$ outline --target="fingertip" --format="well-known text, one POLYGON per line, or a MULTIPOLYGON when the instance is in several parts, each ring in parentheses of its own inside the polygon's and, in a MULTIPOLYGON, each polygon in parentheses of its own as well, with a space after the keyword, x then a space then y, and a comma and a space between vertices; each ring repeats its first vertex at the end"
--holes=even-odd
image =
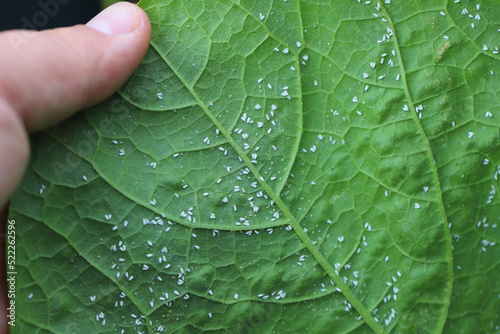
POLYGON ((138 29, 150 27, 149 19, 146 13, 141 8, 134 4, 127 2, 118 2, 108 7, 88 22, 86 26, 90 27, 98 31, 108 35, 119 35, 128 34, 138 29))

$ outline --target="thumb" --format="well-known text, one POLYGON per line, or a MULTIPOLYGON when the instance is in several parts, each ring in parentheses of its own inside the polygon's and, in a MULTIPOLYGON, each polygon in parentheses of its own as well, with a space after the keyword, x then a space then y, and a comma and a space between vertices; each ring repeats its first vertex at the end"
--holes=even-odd
POLYGON ((110 95, 123 84, 139 64, 147 51, 151 34, 150 22, 145 12, 135 5, 123 1, 109 7, 85 25, 37 32, 19 30, 0 33, 0 206, 5 203, 23 173, 29 150, 26 131, 35 131, 51 125, 86 107, 101 101, 110 95))
POLYGON ((109 7, 94 18, 88 24, 39 32, 25 31, 11 31, 0 34, 0 98, 4 99, 16 111, 29 131, 34 131, 46 127, 69 116, 74 112, 85 107, 99 102, 114 92, 132 73, 142 59, 148 47, 151 31, 150 23, 144 11, 135 5, 125 2, 120 2, 109 7))

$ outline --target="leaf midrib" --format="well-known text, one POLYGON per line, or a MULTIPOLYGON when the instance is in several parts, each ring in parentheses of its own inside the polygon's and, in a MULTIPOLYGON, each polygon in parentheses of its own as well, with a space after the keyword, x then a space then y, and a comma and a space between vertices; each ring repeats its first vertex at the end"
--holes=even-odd
MULTIPOLYGON (((234 0, 230 0, 230 1, 258 23, 268 35, 268 36, 272 38, 289 49, 290 55, 294 56, 299 57, 298 53, 295 52, 292 47, 269 30, 267 26, 252 13, 246 8, 239 3, 234 0)), ((284 172, 283 181, 279 187, 277 193, 279 195, 283 189, 286 183, 286 181, 289 177, 295 160, 299 150, 300 140, 295 143, 292 152, 292 156, 289 164, 284 172)), ((299 78, 298 83, 298 87, 300 94, 299 109, 299 113, 300 133, 303 129, 302 125, 303 123, 302 100, 302 81, 300 78, 300 65, 301 64, 297 63, 297 73, 299 78)), ((304 40, 303 32, 301 28, 300 33, 301 31, 302 42, 304 40)), ((301 25, 302 27, 302 18, 300 15, 301 25)), ((300 0, 298 2, 298 3, 300 9, 300 0)), ((303 50, 303 46, 298 51, 303 50)), ((182 82, 182 80, 178 75, 178 77, 182 82)), ((160 54, 162 58, 163 56, 160 54)))
MULTIPOLYGON (((149 43, 158 53, 165 62, 184 85, 190 92, 197 102, 199 106, 227 140, 230 145, 242 159, 263 188, 274 201, 282 212, 288 219, 290 224, 300 239, 316 260, 325 271, 332 279, 340 291, 351 305, 355 308, 372 330, 377 333, 382 334, 386 333, 379 325, 371 314, 349 289, 340 276, 335 273, 335 270, 308 236, 280 197, 270 187, 252 163, 242 148, 238 146, 228 130, 224 128, 203 102, 192 86, 187 83, 184 79, 171 65, 167 58, 159 52, 159 48, 153 40, 149 43)), ((300 83, 300 67, 297 70, 300 83)), ((302 87, 300 86, 300 93, 302 93, 302 87)), ((294 153, 294 159, 298 149, 294 153)), ((255 19, 254 15, 249 14, 255 19)), ((259 24, 263 25, 259 20, 259 24)), ((266 30, 270 33, 266 26, 266 30)))
POLYGON ((442 226, 444 230, 447 244, 446 253, 448 261, 447 271, 449 280, 446 285, 447 289, 443 306, 443 310, 437 328, 437 333, 442 333, 447 317, 449 307, 451 303, 451 297, 454 278, 451 235, 448 225, 448 220, 444 206, 444 202, 436 162, 431 148, 429 139, 426 134, 421 124, 415 111, 415 106, 409 90, 405 69, 396 30, 392 19, 385 6, 382 2, 378 2, 382 12, 386 15, 387 23, 393 32, 393 36, 396 54, 401 67, 401 80, 409 107, 409 112, 421 137, 426 148, 427 157, 429 161, 432 173, 432 178, 436 188, 436 194, 439 213, 442 221, 442 226))

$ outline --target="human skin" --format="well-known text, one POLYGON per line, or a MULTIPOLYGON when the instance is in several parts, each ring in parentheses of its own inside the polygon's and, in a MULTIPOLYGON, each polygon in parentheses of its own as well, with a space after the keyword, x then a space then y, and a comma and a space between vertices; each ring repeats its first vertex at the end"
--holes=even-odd
POLYGON ((29 156, 28 133, 38 131, 62 121, 78 111, 102 101, 118 89, 127 79, 139 64, 147 51, 151 35, 151 25, 145 12, 135 5, 125 2, 121 2, 111 6, 85 25, 36 32, 19 30, 0 33, 0 229, 0 326, 0 334, 9 333, 6 312, 8 302, 6 290, 5 241, 6 207, 8 200, 23 175, 29 156))

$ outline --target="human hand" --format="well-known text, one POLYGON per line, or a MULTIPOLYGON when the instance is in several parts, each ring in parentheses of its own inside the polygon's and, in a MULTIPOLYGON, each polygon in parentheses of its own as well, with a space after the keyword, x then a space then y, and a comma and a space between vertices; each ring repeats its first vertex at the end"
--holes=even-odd
MULTIPOLYGON (((109 7, 85 25, 37 32, 17 30, 0 33, 0 213, 23 175, 29 154, 28 132, 36 131, 52 125, 70 116, 75 112, 104 100, 119 88, 138 66, 145 54, 149 44, 151 33, 150 22, 145 12, 135 5, 123 1, 109 7)), ((0 214, 1 231, 3 236, 0 240, 0 334, 8 333, 6 310, 7 306, 5 260, 5 217, 0 214)))

